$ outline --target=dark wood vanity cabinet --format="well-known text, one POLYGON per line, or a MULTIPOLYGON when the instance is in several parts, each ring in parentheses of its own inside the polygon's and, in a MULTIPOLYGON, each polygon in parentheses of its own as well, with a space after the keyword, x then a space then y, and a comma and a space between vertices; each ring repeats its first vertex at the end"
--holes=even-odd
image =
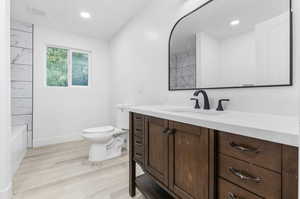
POLYGON ((283 153, 282 151, 283 156, 282 167, 283 167, 282 172, 282 199, 297 199, 298 197, 298 148, 289 146, 283 145, 283 153))
POLYGON ((168 122, 167 120, 150 117, 146 117, 145 120, 145 169, 155 178, 160 182, 166 186, 168 186, 168 159, 169 155, 168 150, 168 137, 167 133, 168 129, 168 122))
POLYGON ((219 199, 298 199, 298 148, 284 145, 218 131, 182 123, 131 113, 130 119, 130 195, 134 197, 136 185, 147 199, 219 199), (141 166, 145 174, 136 178, 136 162, 141 166))
POLYGON ((252 197, 246 197, 247 194, 252 193, 260 198, 271 199, 298 199, 298 148, 284 145, 252 138, 232 134, 224 132, 217 132, 218 138, 217 146, 218 150, 218 160, 219 198, 223 198, 224 192, 231 199, 230 194, 234 195, 233 199, 238 198, 243 198, 247 199, 252 197), (227 186, 224 185, 223 181, 226 181, 227 186))
POLYGON ((207 129, 185 124, 152 117, 145 117, 145 162, 144 169, 155 179, 176 195, 183 199, 197 199, 208 198, 208 187, 209 169, 208 154, 209 130, 207 129))
POLYGON ((170 127, 169 136, 169 189, 182 199, 199 199, 208 198, 209 192, 209 184, 208 186, 209 178, 209 130, 205 128, 202 128, 186 124, 175 122, 169 122, 169 129, 170 127))

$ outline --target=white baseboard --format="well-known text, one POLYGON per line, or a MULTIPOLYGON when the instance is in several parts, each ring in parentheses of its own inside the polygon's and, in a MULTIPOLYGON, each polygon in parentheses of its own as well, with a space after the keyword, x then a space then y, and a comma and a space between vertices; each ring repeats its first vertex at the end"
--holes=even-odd
POLYGON ((50 138, 41 139, 33 140, 33 146, 34 148, 39 147, 50 145, 62 143, 74 141, 79 141, 84 139, 80 136, 82 135, 74 134, 73 135, 59 136, 54 137, 50 138))
POLYGON ((12 185, 11 183, 8 187, 1 190, 0 191, 0 199, 11 199, 12 197, 12 185))

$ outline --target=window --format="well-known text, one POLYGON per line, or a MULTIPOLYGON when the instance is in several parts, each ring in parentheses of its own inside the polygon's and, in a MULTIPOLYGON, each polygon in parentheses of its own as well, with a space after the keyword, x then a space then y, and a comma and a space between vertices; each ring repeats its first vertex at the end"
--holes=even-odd
POLYGON ((79 86, 88 86, 88 74, 89 68, 88 70, 89 60, 89 56, 87 53, 73 52, 72 53, 72 85, 79 86))
POLYGON ((54 47, 47 47, 47 86, 63 87, 76 86, 89 86, 89 77, 90 57, 90 53, 87 52, 70 49, 54 47))
POLYGON ((67 49, 55 48, 48 48, 47 53, 47 85, 50 86, 61 86, 65 87, 68 86, 68 51, 67 49))

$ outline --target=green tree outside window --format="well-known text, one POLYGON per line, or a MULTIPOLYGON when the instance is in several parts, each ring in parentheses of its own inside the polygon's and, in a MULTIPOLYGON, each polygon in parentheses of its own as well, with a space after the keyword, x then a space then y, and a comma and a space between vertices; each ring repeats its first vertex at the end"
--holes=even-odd
POLYGON ((88 86, 88 72, 89 58, 88 54, 84 53, 74 52, 72 54, 72 85, 79 86, 88 86))
POLYGON ((47 84, 48 86, 52 86, 67 87, 68 85, 68 50, 66 49, 48 47, 47 50, 47 84))
POLYGON ((89 82, 89 53, 80 52, 70 49, 59 48, 51 47, 47 47, 47 86, 64 87, 68 87, 69 85, 76 86, 88 86, 89 82), (69 66, 69 60, 72 64, 72 67, 69 66), (70 73, 71 76, 70 79, 68 78, 70 73))

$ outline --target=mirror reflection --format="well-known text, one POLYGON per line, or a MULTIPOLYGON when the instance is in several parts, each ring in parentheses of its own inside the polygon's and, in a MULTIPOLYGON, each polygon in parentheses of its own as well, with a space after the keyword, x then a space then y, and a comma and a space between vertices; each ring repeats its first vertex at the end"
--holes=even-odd
POLYGON ((289 0, 214 0, 194 12, 181 20, 174 28, 170 39, 169 66, 169 90, 205 88, 244 87, 269 86, 282 86, 291 84, 291 58, 290 54, 291 12, 289 0))

